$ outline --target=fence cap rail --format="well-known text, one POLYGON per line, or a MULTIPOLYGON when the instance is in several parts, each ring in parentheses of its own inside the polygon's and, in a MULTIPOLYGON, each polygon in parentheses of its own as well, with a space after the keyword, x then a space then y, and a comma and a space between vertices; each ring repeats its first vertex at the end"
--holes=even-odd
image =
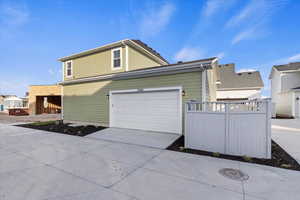
POLYGON ((258 99, 242 101, 195 101, 193 100, 185 102, 188 104, 237 104, 254 103, 261 103, 270 102, 271 100, 271 98, 268 98, 264 99, 258 99))

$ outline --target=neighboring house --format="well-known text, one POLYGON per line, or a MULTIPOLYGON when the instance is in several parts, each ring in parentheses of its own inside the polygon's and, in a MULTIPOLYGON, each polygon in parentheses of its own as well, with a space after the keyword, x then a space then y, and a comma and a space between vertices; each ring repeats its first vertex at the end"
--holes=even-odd
POLYGON ((16 96, 12 95, 8 95, 6 96, 5 97, 3 103, 4 107, 4 111, 7 111, 9 109, 19 108, 23 108, 23 99, 20 98, 16 96))
POLYGON ((0 112, 3 112, 4 110, 4 103, 5 95, 0 95, 0 112))
POLYGON ((218 58, 211 58, 187 62, 179 62, 175 64, 170 64, 159 54, 141 41, 127 39, 59 59, 62 63, 63 69, 63 82, 61 83, 63 92, 62 105, 63 109, 62 114, 64 121, 75 121, 93 123, 114 127, 138 129, 175 133, 182 134, 183 130, 183 120, 185 103, 192 100, 203 101, 215 100, 216 94, 215 82, 216 80, 214 71, 218 65, 218 58))
POLYGON ((264 86, 260 73, 257 71, 246 72, 236 73, 235 70, 235 64, 227 64, 219 65, 216 71, 217 73, 217 101, 238 101, 256 99, 261 98, 261 91, 264 86))
POLYGON ((300 118, 300 62, 294 62, 296 63, 291 63, 283 65, 277 65, 273 66, 269 78, 271 81, 271 92, 272 102, 274 103, 276 115, 284 117, 293 117, 300 118))
POLYGON ((28 108, 28 97, 26 96, 22 98, 17 97, 16 95, 0 95, 0 112, 4 112, 3 111, 7 112, 9 110, 7 109, 24 108, 28 108))
POLYGON ((60 85, 33 85, 29 87, 28 105, 29 103, 29 113, 30 115, 41 114, 53 114, 60 113, 61 111, 61 90, 62 90, 60 85))
POLYGON ((17 99, 17 101, 21 100, 15 96, 17 95, 0 95, 0 110, 1 112, 6 111, 7 111, 8 108, 16 106, 18 106, 20 105, 16 102, 13 101, 17 99))

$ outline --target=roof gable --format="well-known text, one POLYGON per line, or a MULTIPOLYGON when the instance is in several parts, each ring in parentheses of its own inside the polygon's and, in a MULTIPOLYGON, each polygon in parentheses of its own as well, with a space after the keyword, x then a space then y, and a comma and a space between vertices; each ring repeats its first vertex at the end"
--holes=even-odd
POLYGON ((153 59, 157 61, 162 65, 169 64, 167 60, 164 58, 156 51, 141 41, 139 40, 124 39, 126 40, 123 40, 112 43, 105 45, 92 49, 84 51, 57 59, 62 62, 81 57, 86 56, 103 51, 109 50, 114 48, 122 46, 127 45, 134 47, 140 52, 146 53, 149 56, 153 59))

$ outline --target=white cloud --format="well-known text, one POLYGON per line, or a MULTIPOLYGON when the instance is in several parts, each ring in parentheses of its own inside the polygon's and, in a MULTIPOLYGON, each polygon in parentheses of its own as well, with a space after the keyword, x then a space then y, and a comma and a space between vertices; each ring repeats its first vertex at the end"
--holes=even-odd
POLYGON ((266 2, 263 0, 251 0, 249 4, 242 9, 238 14, 234 16, 226 23, 226 27, 230 27, 233 26, 238 25, 246 20, 257 13, 259 10, 264 9, 266 2))
POLYGON ((144 11, 144 17, 143 17, 140 25, 140 29, 141 35, 145 37, 150 36, 155 36, 167 26, 172 16, 176 9, 174 4, 168 3, 164 3, 161 7, 157 8, 152 8, 144 11))
POLYGON ((250 72, 258 71, 256 69, 250 68, 243 68, 239 70, 238 69, 237 73, 250 72))
POLYGON ((19 28, 28 22, 30 17, 29 11, 25 5, 14 3, 16 4, 8 3, 1 3, 1 0, 0 2, 0 40, 5 40, 11 38, 17 33, 18 33, 19 28))
POLYGON ((217 54, 217 56, 220 60, 221 59, 225 57, 225 53, 223 52, 221 52, 217 54))
POLYGON ((24 24, 28 22, 29 18, 29 12, 27 8, 23 5, 15 4, 1 4, 0 7, 0 22, 5 25, 14 26, 19 26, 24 24))
POLYGON ((288 56, 288 61, 292 62, 299 61, 300 61, 300 53, 289 57, 288 56))
POLYGON ((215 14, 219 11, 227 8, 231 6, 235 1, 236 0, 207 0, 203 9, 203 15, 207 17, 209 17, 215 14))
POLYGON ((202 58, 204 57, 204 53, 201 49, 197 48, 189 47, 185 47, 183 48, 176 53, 174 58, 176 62, 177 61, 189 61, 202 58))
POLYGON ((239 13, 235 15, 226 23, 226 27, 230 27, 240 25, 243 23, 250 23, 254 24, 262 21, 263 20, 268 20, 272 15, 274 13, 280 8, 286 4, 288 0, 251 0, 239 13))
POLYGON ((278 65, 283 64, 287 64, 287 63, 300 61, 300 53, 287 57, 278 59, 266 64, 263 65, 267 66, 278 65))
POLYGON ((253 38, 257 36, 255 29, 256 30, 255 28, 250 28, 252 29, 248 29, 241 32, 234 36, 234 38, 232 40, 232 44, 236 44, 243 40, 245 40, 253 38))
POLYGON ((231 28, 237 26, 242 26, 244 30, 239 32, 232 40, 232 44, 236 44, 243 40, 255 38, 263 36, 262 32, 268 32, 265 31, 267 22, 270 20, 273 14, 287 3, 287 0, 251 0, 238 14, 233 16, 225 25, 226 28, 231 28))
POLYGON ((222 4, 222 1, 218 0, 208 0, 205 5, 203 12, 204 15, 208 17, 212 15, 216 12, 218 11, 222 4))
POLYGON ((48 69, 48 73, 51 75, 55 75, 56 72, 52 69, 50 69, 52 68, 48 69))
POLYGON ((55 79, 54 78, 58 80, 62 79, 61 78, 62 70, 60 69, 53 68, 49 68, 48 71, 48 73, 51 77, 51 79, 55 79))

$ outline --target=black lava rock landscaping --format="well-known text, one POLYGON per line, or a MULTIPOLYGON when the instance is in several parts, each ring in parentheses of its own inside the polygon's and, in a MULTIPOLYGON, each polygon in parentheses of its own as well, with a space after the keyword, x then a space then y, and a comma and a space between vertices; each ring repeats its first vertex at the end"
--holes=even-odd
POLYGON ((18 125, 17 126, 34 129, 41 130, 58 133, 64 134, 77 136, 81 136, 82 137, 95 132, 101 130, 105 129, 106 127, 90 125, 82 126, 84 125, 78 126, 71 126, 71 124, 69 123, 63 123, 59 121, 50 121, 46 122, 40 122, 32 123, 28 124, 18 125))
POLYGON ((201 155, 208 156, 225 159, 240 161, 245 162, 258 164, 287 169, 300 171, 300 167, 299 163, 283 149, 275 142, 272 139, 272 155, 271 159, 263 159, 247 157, 226 155, 214 152, 211 152, 199 150, 184 148, 184 136, 179 137, 173 144, 166 148, 169 150, 187 153, 201 155))

